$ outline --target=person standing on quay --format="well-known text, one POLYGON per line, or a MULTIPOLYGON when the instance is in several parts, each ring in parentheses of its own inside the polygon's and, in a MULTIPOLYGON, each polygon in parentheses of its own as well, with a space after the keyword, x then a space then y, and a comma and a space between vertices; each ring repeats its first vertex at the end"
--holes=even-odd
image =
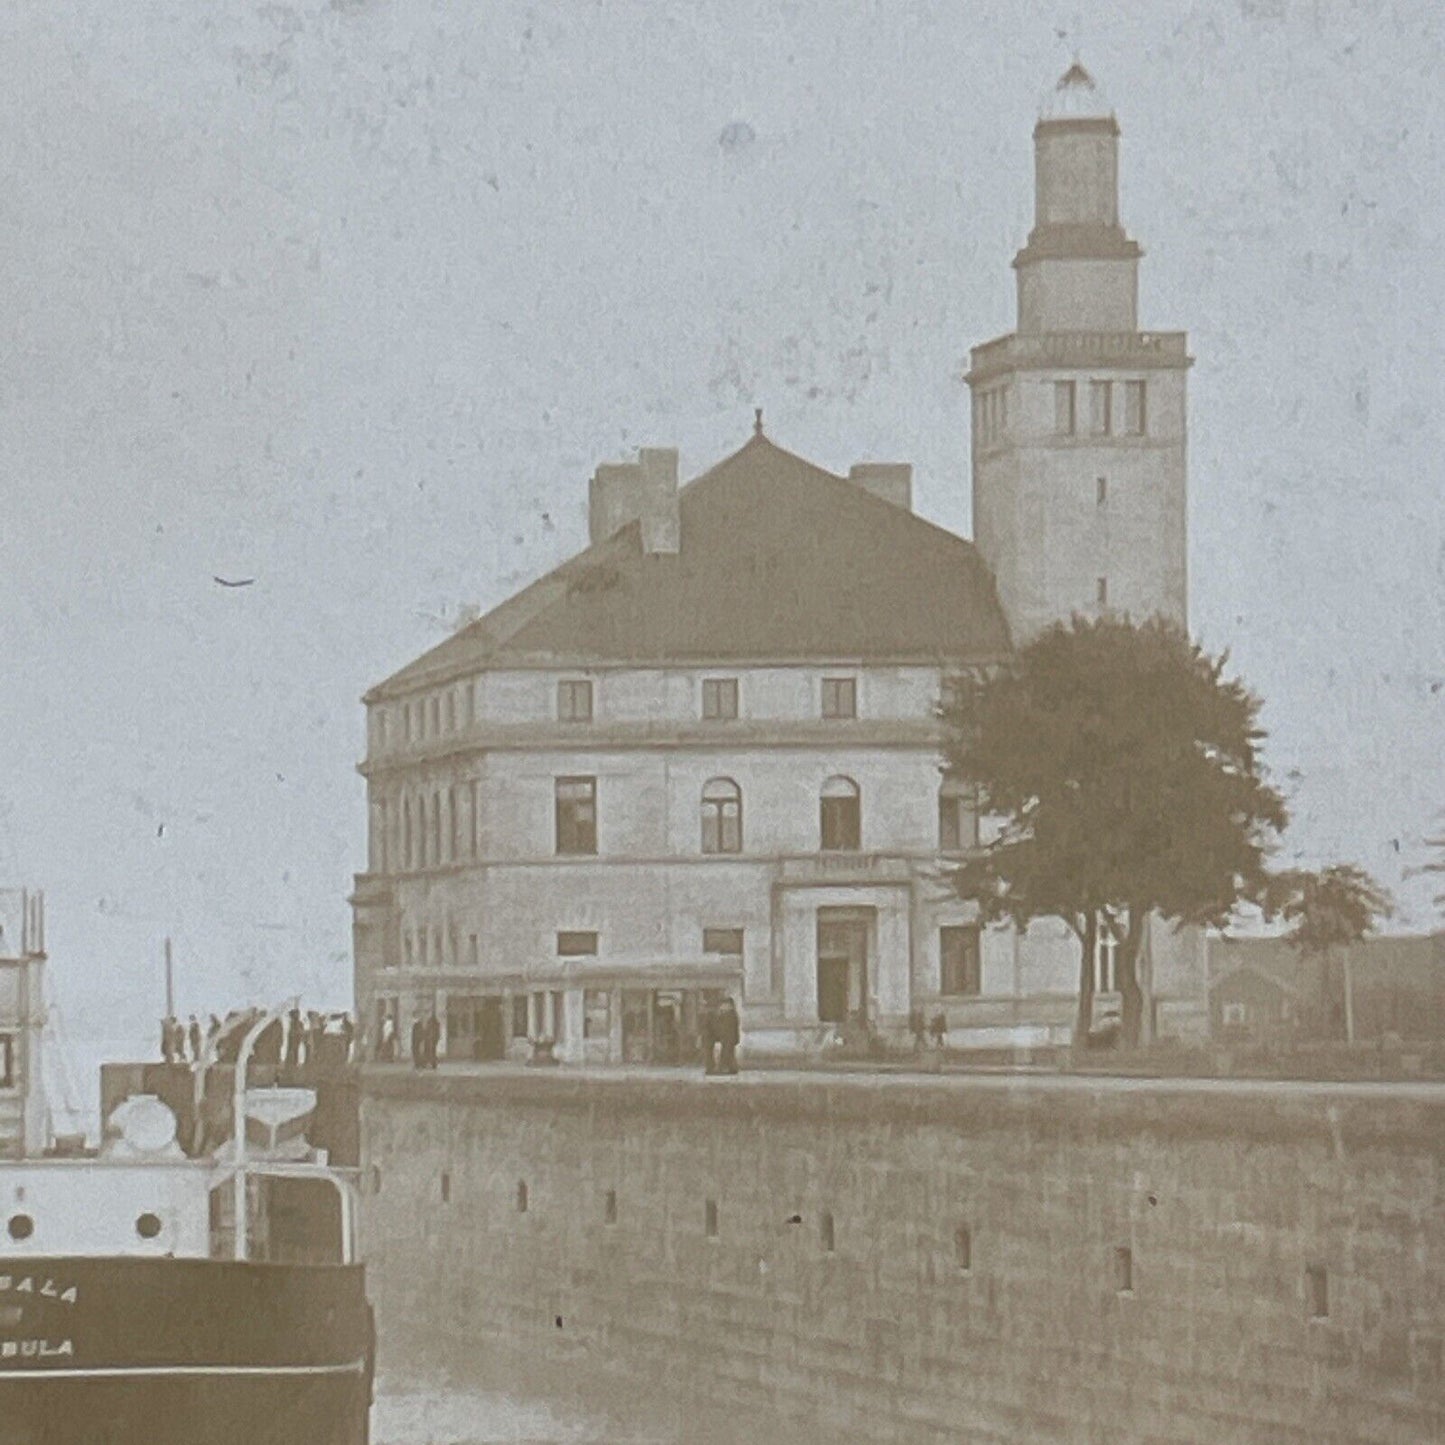
POLYGON ((718 1013, 716 1029, 720 1052, 717 1072, 724 1074, 736 1075, 738 1071, 736 1052, 740 1039, 740 1020, 731 996, 724 999, 718 1013))
POLYGON ((716 1055, 718 1042, 717 1013, 712 1001, 704 1000, 700 1011, 699 1032, 705 1075, 711 1075, 717 1072, 716 1055))

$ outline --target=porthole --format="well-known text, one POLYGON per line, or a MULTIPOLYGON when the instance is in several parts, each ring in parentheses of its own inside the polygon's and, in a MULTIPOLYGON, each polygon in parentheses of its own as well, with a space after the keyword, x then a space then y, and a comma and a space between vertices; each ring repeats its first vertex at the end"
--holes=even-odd
POLYGON ((149 1240, 157 1237, 162 1229, 162 1222, 158 1215, 149 1211, 141 1214, 136 1218, 135 1226, 137 1234, 143 1239, 149 1240))
POLYGON ((7 1226, 9 1235, 13 1240, 22 1241, 31 1237, 34 1231, 34 1221, 30 1215, 23 1213, 17 1213, 9 1218, 7 1226))

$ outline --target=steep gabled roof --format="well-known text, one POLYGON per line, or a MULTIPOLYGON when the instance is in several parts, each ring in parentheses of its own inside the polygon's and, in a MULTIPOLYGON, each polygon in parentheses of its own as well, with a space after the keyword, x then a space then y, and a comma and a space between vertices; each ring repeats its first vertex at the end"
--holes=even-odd
POLYGON ((982 662, 1005 656, 1011 644, 991 575, 972 544, 758 437, 681 490, 681 548, 676 554, 646 555, 637 522, 582 552, 386 680, 370 696, 386 696, 472 670, 522 665, 738 663, 821 660, 982 662))

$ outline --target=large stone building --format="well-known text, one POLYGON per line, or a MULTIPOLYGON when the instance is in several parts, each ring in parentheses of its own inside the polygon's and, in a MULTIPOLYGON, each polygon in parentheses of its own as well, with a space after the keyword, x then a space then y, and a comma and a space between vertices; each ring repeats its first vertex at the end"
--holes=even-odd
MULTIPOLYGON (((1068 1038, 1078 946, 1060 923, 987 930, 945 884, 944 867, 979 838, 971 799, 941 782, 937 703, 950 673, 992 665, 1050 620, 1107 609, 1184 618, 1184 336, 1136 329, 1136 248, 1117 225, 1117 124, 1077 65, 1060 81, 1036 129, 1038 223, 1018 258, 1019 330, 973 352, 975 545, 912 514, 910 467, 867 461, 835 476, 755 434, 740 450, 680 489, 676 451, 645 448, 635 462, 600 466, 590 484, 590 547, 368 693, 369 862, 353 893, 357 1006, 373 1040, 389 1016, 404 1041, 415 1016, 437 1010, 449 1056, 498 1057, 545 1037, 564 1059, 671 1059, 686 1055, 706 995, 731 992, 753 1049, 815 1047, 849 1022, 904 1031, 911 1010, 944 1014, 955 1042, 994 1045, 1068 1038)), ((1203 962, 1197 938, 1155 927, 1143 963, 1156 1023, 1165 1031, 1205 1025, 1203 962)), ((1113 986, 1113 944, 1104 939, 1094 965, 1105 1004, 1113 986)))

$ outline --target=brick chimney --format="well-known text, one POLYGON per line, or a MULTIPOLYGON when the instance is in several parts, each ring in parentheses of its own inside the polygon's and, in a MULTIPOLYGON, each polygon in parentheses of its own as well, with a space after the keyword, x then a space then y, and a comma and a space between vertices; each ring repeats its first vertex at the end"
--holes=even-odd
POLYGON ((911 494, 912 472, 911 464, 898 463, 865 462, 852 465, 848 479, 875 496, 907 511, 911 511, 911 494))
POLYGON ((642 448, 635 463, 610 463, 598 465, 589 487, 589 536, 593 545, 613 535, 631 523, 640 519, 643 552, 650 555, 676 554, 680 547, 680 520, 678 490, 678 451, 674 448, 642 448))

